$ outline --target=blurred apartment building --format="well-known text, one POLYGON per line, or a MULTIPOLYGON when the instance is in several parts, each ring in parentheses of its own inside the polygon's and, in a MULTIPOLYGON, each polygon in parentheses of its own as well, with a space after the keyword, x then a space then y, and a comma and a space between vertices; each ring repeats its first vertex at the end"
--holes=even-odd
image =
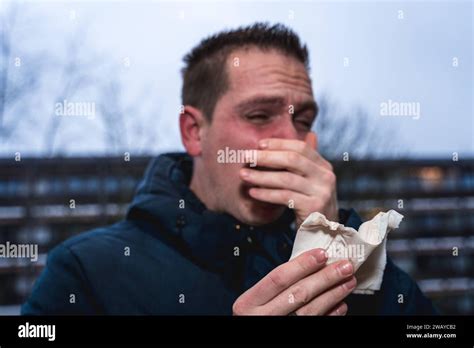
MULTIPOLYGON (((333 162, 338 179, 340 207, 354 207, 365 219, 372 218, 377 212, 395 209, 405 216, 400 228, 389 234, 388 250, 391 256, 398 265, 414 277, 424 292, 432 299, 443 314, 474 314, 474 163, 474 159, 454 162, 441 160, 372 160, 340 162, 333 162)), ((128 162, 124 158, 110 157, 85 158, 23 159, 16 161, 12 159, 0 159, 0 243, 37 244, 39 249, 38 262, 32 262, 27 258, 0 258, 0 314, 18 314, 20 305, 28 295, 35 280, 44 266, 47 252, 57 244, 69 237, 95 227, 112 223, 123 217, 138 182, 141 178, 149 161, 149 157, 132 157, 128 162)))

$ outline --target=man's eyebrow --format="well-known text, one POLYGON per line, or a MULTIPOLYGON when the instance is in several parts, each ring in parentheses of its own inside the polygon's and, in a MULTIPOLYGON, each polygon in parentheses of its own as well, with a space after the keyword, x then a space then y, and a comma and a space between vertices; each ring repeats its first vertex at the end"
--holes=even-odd
POLYGON ((253 107, 260 106, 283 107, 285 106, 285 101, 283 97, 275 96, 258 96, 242 101, 241 103, 237 104, 236 109, 240 111, 243 111, 253 107))
MULTIPOLYGON (((286 106, 285 100, 283 97, 275 96, 257 96, 241 102, 242 103, 237 104, 236 109, 239 111, 244 111, 253 107, 262 106, 268 106, 281 108, 286 106)), ((312 110, 314 114, 315 119, 319 111, 319 108, 317 104, 314 100, 308 100, 294 106, 294 113, 302 112, 308 110, 312 110)))

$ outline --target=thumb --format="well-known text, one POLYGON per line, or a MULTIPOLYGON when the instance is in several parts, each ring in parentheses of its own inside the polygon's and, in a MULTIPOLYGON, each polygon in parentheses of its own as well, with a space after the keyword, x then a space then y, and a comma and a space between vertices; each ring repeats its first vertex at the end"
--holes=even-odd
POLYGON ((305 142, 313 149, 317 151, 318 147, 318 143, 317 136, 314 132, 310 131, 307 135, 305 139, 305 142))

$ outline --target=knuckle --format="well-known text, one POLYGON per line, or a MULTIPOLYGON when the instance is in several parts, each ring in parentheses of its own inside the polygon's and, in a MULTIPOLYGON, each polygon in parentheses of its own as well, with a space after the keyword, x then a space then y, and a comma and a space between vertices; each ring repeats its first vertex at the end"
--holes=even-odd
POLYGON ((322 273, 322 277, 325 284, 331 283, 336 274, 335 275, 334 269, 331 269, 331 266, 325 268, 322 273))
POLYGON ((327 166, 330 171, 333 172, 334 168, 332 164, 328 161, 326 161, 327 166))
POLYGON ((336 291, 335 297, 338 299, 341 299, 347 296, 348 294, 347 288, 346 288, 344 284, 339 286, 335 289, 336 291))
POLYGON ((327 271, 326 275, 327 277, 325 280, 330 284, 335 284, 340 281, 348 277, 342 273, 339 267, 339 265, 344 262, 335 262, 331 264, 325 269, 327 271))
POLYGON ((334 172, 330 171, 327 171, 326 174, 326 180, 331 186, 335 186, 337 179, 337 178, 334 172))
POLYGON ((291 199, 294 203, 295 199, 294 201, 292 194, 293 195, 291 191, 288 191, 286 190, 281 192, 281 199, 287 202, 289 202, 291 199))
POLYGON ((310 300, 310 294, 308 290, 304 285, 298 284, 299 285, 295 285, 291 292, 294 298, 295 303, 296 303, 301 306, 307 304, 310 300))
POLYGON ((298 263, 301 269, 306 272, 307 271, 314 269, 317 265, 317 261, 315 257, 313 256, 311 252, 309 252, 300 259, 298 259, 298 263))
POLYGON ((310 146, 305 142, 298 142, 298 145, 296 147, 297 151, 301 153, 303 153, 308 150, 311 150, 310 146))
POLYGON ((281 177, 281 181, 284 186, 288 187, 292 182, 291 178, 290 173, 286 172, 283 172, 281 177))
POLYGON ((342 264, 342 262, 336 262, 330 266, 332 266, 332 269, 331 274, 333 274, 333 278, 336 280, 344 278, 344 276, 341 271, 339 267, 340 264, 342 264))
POLYGON ((288 157, 288 162, 291 163, 295 163, 299 160, 299 156, 300 156, 298 153, 294 152, 289 152, 288 157))
POLYGON ((315 182, 311 187, 313 192, 319 196, 321 189, 319 185, 315 182))
POLYGON ((268 275, 269 278, 276 288, 276 289, 280 291, 287 288, 288 286, 287 282, 284 276, 284 274, 282 270, 277 268, 272 272, 268 275))
POLYGON ((328 190, 326 189, 321 192, 320 191, 319 197, 320 195, 320 201, 323 206, 331 199, 331 192, 328 190))

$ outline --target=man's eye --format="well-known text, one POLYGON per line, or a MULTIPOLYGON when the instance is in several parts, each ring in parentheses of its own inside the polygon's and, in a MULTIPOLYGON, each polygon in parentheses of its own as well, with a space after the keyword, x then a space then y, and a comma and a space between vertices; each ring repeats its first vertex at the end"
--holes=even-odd
POLYGON ((309 121, 301 119, 299 121, 298 119, 294 121, 302 127, 308 129, 310 129, 312 125, 313 124, 309 121))
POLYGON ((263 122, 269 119, 269 117, 267 114, 259 113, 257 114, 252 114, 247 116, 247 120, 248 119, 253 122, 263 122))

